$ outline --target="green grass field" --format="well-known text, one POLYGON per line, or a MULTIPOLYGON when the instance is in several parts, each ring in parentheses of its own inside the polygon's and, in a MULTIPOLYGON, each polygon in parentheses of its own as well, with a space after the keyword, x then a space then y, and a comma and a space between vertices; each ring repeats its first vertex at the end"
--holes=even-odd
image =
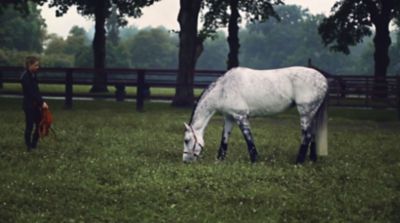
POLYGON ((26 153, 23 141, 24 123, 20 100, 0 98, 0 222, 400 222, 400 123, 396 119, 395 111, 354 110, 330 108, 329 133, 329 156, 323 158, 314 164, 308 162, 300 166, 294 164, 300 138, 299 122, 296 112, 292 110, 277 116, 265 118, 255 118, 251 120, 253 132, 260 156, 259 163, 250 164, 245 143, 237 127, 233 130, 226 161, 216 163, 215 159, 222 129, 222 116, 214 116, 207 128, 205 138, 206 144, 202 160, 194 164, 183 164, 181 160, 183 145, 183 122, 189 121, 191 109, 177 109, 162 103, 145 103, 144 112, 136 112, 134 102, 88 101, 75 101, 73 110, 62 110, 63 101, 49 101, 54 117, 54 128, 58 137, 51 136, 41 141, 38 149, 31 153, 26 153))

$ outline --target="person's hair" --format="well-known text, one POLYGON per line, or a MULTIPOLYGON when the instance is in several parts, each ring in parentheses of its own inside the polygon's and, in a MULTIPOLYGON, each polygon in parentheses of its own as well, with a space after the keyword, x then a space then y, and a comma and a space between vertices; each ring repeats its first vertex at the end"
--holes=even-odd
POLYGON ((35 56, 29 56, 25 58, 25 68, 28 69, 29 67, 30 66, 39 61, 39 58, 35 56))

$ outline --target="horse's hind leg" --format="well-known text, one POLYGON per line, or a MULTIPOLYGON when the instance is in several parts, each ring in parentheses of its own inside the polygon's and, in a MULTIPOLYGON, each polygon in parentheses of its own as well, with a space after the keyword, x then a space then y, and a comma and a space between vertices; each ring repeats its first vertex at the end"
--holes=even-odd
POLYGON ((234 123, 233 118, 229 116, 225 116, 224 121, 224 126, 222 135, 221 139, 221 143, 218 152, 217 159, 222 160, 224 160, 227 152, 228 144, 228 140, 232 130, 234 123))
POLYGON ((237 122, 240 128, 245 139, 247 144, 251 162, 253 162, 254 163, 257 159, 257 155, 258 155, 254 142, 251 132, 249 122, 247 117, 245 116, 237 116, 239 117, 235 117, 235 119, 237 122))
MULTIPOLYGON (((310 143, 313 137, 311 123, 311 118, 310 118, 307 116, 301 116, 301 121, 302 137, 300 146, 296 162, 298 164, 304 163, 305 159, 308 149, 310 143)), ((315 147, 314 150, 315 152, 315 147)))
POLYGON ((302 139, 298 154, 296 161, 297 164, 301 164, 304 163, 307 152, 311 139, 311 135, 310 131, 304 130, 302 130, 302 139))
POLYGON ((300 121, 302 133, 302 139, 296 163, 303 163, 305 159, 309 145, 310 147, 310 160, 315 162, 317 160, 316 143, 316 134, 317 124, 315 116, 322 101, 316 100, 315 102, 309 103, 298 104, 297 106, 300 116, 300 121))
POLYGON ((316 123, 315 118, 312 122, 312 127, 311 138, 310 149, 310 153, 309 157, 311 161, 316 162, 317 160, 316 142, 316 123))

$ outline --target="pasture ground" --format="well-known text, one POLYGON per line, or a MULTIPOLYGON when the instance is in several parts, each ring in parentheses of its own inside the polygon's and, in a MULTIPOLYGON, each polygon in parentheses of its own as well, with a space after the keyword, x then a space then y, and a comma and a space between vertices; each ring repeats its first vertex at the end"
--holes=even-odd
POLYGON ((51 136, 41 141, 37 150, 27 154, 23 141, 24 122, 20 99, 0 98, 0 218, 2 222, 400 222, 400 124, 396 119, 396 111, 374 110, 357 110, 329 108, 329 156, 322 158, 316 163, 307 162, 303 165, 294 165, 300 138, 299 121, 295 111, 291 110, 280 115, 266 118, 253 118, 251 122, 256 145, 260 155, 258 164, 250 165, 245 143, 238 128, 234 128, 229 146, 227 160, 223 162, 216 162, 215 158, 222 130, 222 116, 214 116, 205 134, 206 145, 202 160, 195 164, 185 164, 181 162, 183 138, 183 122, 188 121, 191 109, 177 109, 163 103, 145 103, 144 112, 136 112, 133 102, 87 101, 76 101, 72 110, 62 110, 63 101, 49 101, 54 117, 57 138, 51 136))

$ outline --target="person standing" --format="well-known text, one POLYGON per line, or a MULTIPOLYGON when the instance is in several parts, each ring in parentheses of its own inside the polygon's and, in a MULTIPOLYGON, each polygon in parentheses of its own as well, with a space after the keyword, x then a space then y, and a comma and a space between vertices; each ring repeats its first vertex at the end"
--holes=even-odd
POLYGON ((41 108, 48 108, 47 102, 44 102, 40 93, 38 84, 37 79, 37 72, 39 68, 39 58, 32 56, 28 56, 25 60, 25 70, 22 74, 20 78, 21 83, 23 92, 23 108, 25 115, 25 125, 24 138, 25 142, 28 152, 29 152, 36 148, 38 142, 39 136, 39 125, 41 118, 41 108))

